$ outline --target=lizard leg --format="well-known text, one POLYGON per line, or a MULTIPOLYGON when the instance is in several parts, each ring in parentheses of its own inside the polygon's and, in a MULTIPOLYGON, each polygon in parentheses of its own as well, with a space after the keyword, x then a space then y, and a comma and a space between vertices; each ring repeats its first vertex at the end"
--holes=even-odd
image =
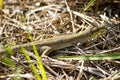
POLYGON ((48 46, 44 46, 42 47, 41 48, 41 49, 43 52, 41 56, 43 56, 41 57, 45 56, 49 55, 50 52, 52 52, 52 48, 48 46))

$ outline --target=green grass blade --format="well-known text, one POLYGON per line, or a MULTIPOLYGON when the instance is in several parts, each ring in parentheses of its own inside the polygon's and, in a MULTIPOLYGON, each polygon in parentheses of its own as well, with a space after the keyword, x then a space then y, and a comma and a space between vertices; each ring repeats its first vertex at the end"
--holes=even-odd
POLYGON ((16 75, 12 78, 15 80, 20 80, 19 73, 23 72, 22 71, 22 69, 21 68, 17 68, 17 69, 14 74, 16 75))
POLYGON ((5 57, 0 58, 0 62, 1 61, 5 63, 12 68, 16 67, 15 66, 15 63, 12 59, 5 56, 5 57))
POLYGON ((32 63, 30 58, 29 55, 28 55, 26 50, 22 47, 21 46, 22 51, 24 54, 26 58, 30 64, 30 66, 34 73, 37 79, 38 80, 42 80, 38 73, 36 68, 33 63, 32 63))
POLYGON ((42 78, 44 80, 48 80, 47 77, 46 72, 44 68, 41 60, 38 52, 33 40, 32 36, 29 34, 30 39, 32 43, 34 52, 36 56, 36 58, 40 72, 41 72, 42 78))
POLYGON ((13 55, 12 49, 13 45, 13 44, 10 40, 9 43, 5 46, 3 48, 6 52, 8 55, 13 55))
POLYGON ((90 1, 86 6, 83 11, 84 13, 87 9, 88 11, 88 8, 97 0, 90 0, 90 1))
POLYGON ((58 59, 71 60, 107 60, 120 59, 120 53, 112 53, 110 54, 101 54, 89 55, 75 56, 69 56, 57 57, 58 59))
POLYGON ((103 28, 100 29, 94 32, 90 35, 91 39, 94 38, 98 37, 101 33, 103 33, 105 29, 103 28))

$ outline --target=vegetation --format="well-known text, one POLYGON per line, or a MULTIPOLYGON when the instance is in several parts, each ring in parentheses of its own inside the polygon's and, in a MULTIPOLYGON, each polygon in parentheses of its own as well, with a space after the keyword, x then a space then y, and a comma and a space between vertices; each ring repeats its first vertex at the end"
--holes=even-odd
MULTIPOLYGON (((15 0, 11 2, 11 0, 0 0, 0 43, 0 69, 1 67, 0 74, 0 79, 8 80, 6 79, 21 80, 49 80, 47 79, 53 80, 57 80, 59 77, 59 80, 112 80, 116 80, 120 79, 120 60, 119 62, 120 56, 120 45, 119 41, 120 37, 120 15, 119 17, 120 11, 120 0, 108 0, 104 1, 92 0, 88 1, 84 0, 79 1, 79 0, 51 0, 15 0), (49 55, 43 57, 43 56, 39 55, 43 53, 48 50, 43 51, 36 46, 34 42, 43 42, 49 38, 53 38, 61 36, 64 36, 64 34, 68 34, 81 32, 87 29, 90 25, 95 28, 90 31, 88 40, 83 44, 75 44, 71 47, 61 49, 56 51, 52 51, 49 55), (30 50, 22 46, 21 46, 19 51, 17 48, 19 47, 18 45, 23 45, 28 43, 32 43, 32 49, 30 50), (13 51, 14 45, 17 51, 13 51), (103 26, 105 27, 101 29, 97 28, 103 26), (3 53, 4 49, 7 52, 3 53), (92 32, 95 31, 95 33, 92 32)), ((60 47, 57 44, 56 47, 60 47)), ((52 45, 56 45, 51 43, 50 43, 52 45)))

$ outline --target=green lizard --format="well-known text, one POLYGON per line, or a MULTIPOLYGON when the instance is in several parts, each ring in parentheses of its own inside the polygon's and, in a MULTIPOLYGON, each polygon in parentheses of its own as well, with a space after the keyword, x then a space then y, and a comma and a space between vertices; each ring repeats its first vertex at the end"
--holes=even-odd
MULTIPOLYGON (((63 48, 72 46, 79 42, 81 43, 79 44, 82 44, 89 39, 89 35, 91 31, 94 32, 96 32, 96 29, 92 30, 94 28, 95 24, 97 25, 95 22, 93 25, 93 20, 94 22, 95 20, 91 18, 87 18, 88 16, 81 14, 82 16, 77 15, 80 17, 82 18, 80 19, 83 19, 93 26, 83 27, 82 28, 80 32, 71 34, 69 35, 64 35, 52 38, 45 39, 42 41, 40 41, 34 42, 38 50, 39 50, 39 49, 43 51, 43 55, 47 55, 52 51, 58 50, 63 48)), ((23 45, 18 45, 11 47, 13 52, 20 51, 21 51, 21 47, 23 47, 27 50, 31 50, 33 49, 33 45, 31 41, 30 43, 22 44, 23 45)), ((5 49, 0 49, 0 56, 2 53, 6 53, 5 49)), ((98 27, 96 28, 100 28, 102 27, 98 27)))

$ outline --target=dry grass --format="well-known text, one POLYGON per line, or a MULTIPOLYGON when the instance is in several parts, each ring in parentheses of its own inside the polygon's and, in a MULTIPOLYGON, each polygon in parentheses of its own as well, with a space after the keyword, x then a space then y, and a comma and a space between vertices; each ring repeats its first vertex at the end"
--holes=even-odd
MULTIPOLYGON (((15 0, 11 2, 9 1, 11 0, 5 0, 4 5, 2 11, 2 22, 0 28, 0 39, 1 47, 6 46, 11 42, 13 46, 30 42, 30 40, 27 33, 30 32, 30 33, 33 37, 34 41, 38 41, 43 40, 47 38, 53 37, 61 35, 74 33, 78 32, 81 26, 89 26, 88 22, 83 21, 77 16, 70 11, 75 10, 79 11, 77 10, 83 9, 84 6, 80 8, 79 6, 84 3, 77 2, 64 2, 64 0, 49 2, 49 0, 44 0, 41 3, 37 0, 18 0, 20 1, 15 0)), ((63 61, 56 59, 52 58, 55 56, 62 55, 66 55, 95 54, 99 53, 103 54, 106 52, 110 53, 115 52, 120 52, 120 42, 119 44, 120 38, 120 16, 118 16, 120 8, 120 6, 115 8, 117 12, 112 12, 111 16, 101 18, 99 15, 106 12, 111 10, 108 8, 107 10, 107 7, 103 8, 105 10, 99 10, 99 7, 97 7, 99 11, 94 11, 92 8, 96 6, 92 6, 89 10, 84 13, 85 14, 96 20, 96 22, 100 23, 105 25, 105 29, 104 32, 103 32, 93 39, 87 41, 85 44, 78 46, 67 48, 53 52, 48 56, 50 57, 44 58, 42 59, 43 63, 44 64, 47 71, 48 79, 53 80, 106 80, 119 80, 120 78, 120 61, 118 60, 113 60, 85 61, 63 61), (104 20, 102 19, 105 18, 104 20)), ((27 61, 24 56, 21 52, 17 52, 13 55, 11 56, 5 55, 14 61, 15 62, 14 69, 7 64, 1 61, 0 62, 0 78, 3 79, 7 79, 15 77, 15 75, 18 71, 18 76, 21 78, 17 80, 25 80, 26 78, 29 80, 33 80, 35 77, 30 68, 27 61)), ((34 56, 33 52, 29 51, 28 51, 31 55, 32 60, 33 64, 37 64, 33 56, 34 56)), ((114 6, 115 4, 120 5, 119 0, 117 3, 113 3, 114 6)), ((1 56, 1 58, 2 58, 6 56, 1 56)), ((110 3, 111 7, 112 3, 110 3)))

